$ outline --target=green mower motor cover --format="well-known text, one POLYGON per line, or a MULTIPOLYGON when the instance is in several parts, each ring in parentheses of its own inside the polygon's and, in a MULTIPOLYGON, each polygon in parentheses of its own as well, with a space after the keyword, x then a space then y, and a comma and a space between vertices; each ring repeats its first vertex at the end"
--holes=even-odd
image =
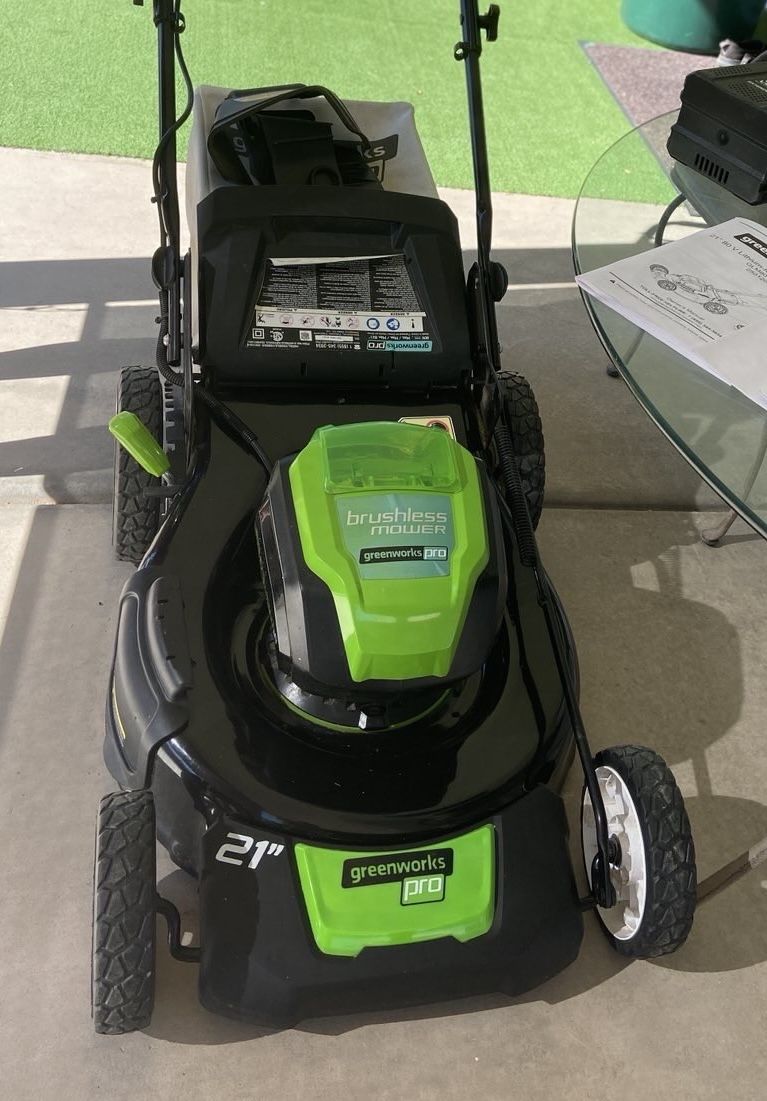
POLYGON ((369 422, 319 428, 300 454, 277 465, 259 514, 260 541, 268 575, 273 623, 280 655, 291 663, 294 680, 312 690, 343 689, 361 685, 424 685, 458 679, 480 668, 497 637, 506 597, 505 557, 493 487, 479 462, 445 430, 398 422, 369 422))

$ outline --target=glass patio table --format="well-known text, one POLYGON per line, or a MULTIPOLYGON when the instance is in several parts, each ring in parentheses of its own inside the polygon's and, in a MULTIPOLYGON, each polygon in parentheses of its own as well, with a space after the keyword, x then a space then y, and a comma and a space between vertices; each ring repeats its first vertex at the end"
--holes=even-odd
MULTIPOLYGON (((609 372, 619 374, 660 430, 733 511, 717 527, 702 533, 707 542, 717 542, 738 514, 763 536, 767 536, 767 411, 590 296, 584 295, 587 310, 611 362, 609 372)), ((573 254, 576 272, 586 272, 679 238, 700 229, 740 215, 767 226, 767 204, 752 207, 723 190, 714 180, 675 163, 666 152, 666 142, 677 111, 651 120, 622 137, 603 154, 587 176, 576 205, 573 224, 573 254)))

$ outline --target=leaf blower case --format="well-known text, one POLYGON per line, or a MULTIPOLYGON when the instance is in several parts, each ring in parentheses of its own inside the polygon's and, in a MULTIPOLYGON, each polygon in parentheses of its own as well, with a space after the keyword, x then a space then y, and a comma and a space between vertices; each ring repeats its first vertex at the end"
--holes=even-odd
POLYGON ((767 142, 764 135, 767 122, 767 62, 756 62, 751 64, 695 71, 687 75, 681 95, 681 107, 678 119, 672 126, 668 141, 668 153, 677 161, 703 175, 751 205, 762 204, 767 196, 767 142))

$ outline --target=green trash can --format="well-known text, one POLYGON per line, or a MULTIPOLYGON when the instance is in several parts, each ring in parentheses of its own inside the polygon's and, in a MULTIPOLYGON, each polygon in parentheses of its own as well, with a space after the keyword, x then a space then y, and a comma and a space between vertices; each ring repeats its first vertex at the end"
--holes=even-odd
POLYGON ((683 51, 714 54, 718 52, 718 44, 724 37, 742 41, 751 37, 765 5, 765 0, 622 0, 622 18, 626 25, 637 34, 661 45, 683 51))

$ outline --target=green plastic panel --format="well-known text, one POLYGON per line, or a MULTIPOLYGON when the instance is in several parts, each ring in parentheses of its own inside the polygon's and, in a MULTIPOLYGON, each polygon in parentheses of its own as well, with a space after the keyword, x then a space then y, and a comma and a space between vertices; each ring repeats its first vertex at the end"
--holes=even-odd
POLYGON ((332 594, 352 678, 357 682, 370 679, 399 680, 448 675, 476 582, 488 562, 486 523, 477 467, 472 455, 442 430, 395 422, 372 422, 320 428, 290 466, 290 480, 303 553, 309 569, 324 581, 332 594))
POLYGON ((364 422, 354 424, 321 428, 316 435, 321 453, 326 491, 333 494, 366 491, 391 491, 435 489, 447 491, 459 488, 460 476, 456 459, 457 444, 445 430, 395 422, 364 422))
POLYGON ((450 936, 464 942, 485 934, 492 925, 495 903, 495 830, 488 823, 464 835, 422 847, 383 853, 324 849, 299 843, 294 851, 307 914, 317 946, 324 954, 354 957, 365 947, 398 945, 450 936))

